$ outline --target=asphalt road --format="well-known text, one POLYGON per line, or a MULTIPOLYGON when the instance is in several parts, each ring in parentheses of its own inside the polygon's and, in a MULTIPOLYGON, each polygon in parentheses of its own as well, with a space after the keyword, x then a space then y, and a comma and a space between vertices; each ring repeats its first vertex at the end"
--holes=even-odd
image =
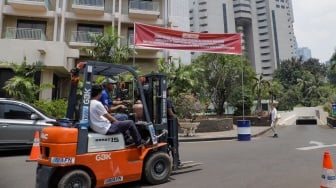
MULTIPOLYGON (((312 188, 320 187, 322 167, 323 153, 326 149, 330 152, 334 162, 336 158, 336 139, 335 141, 336 130, 314 125, 292 125, 280 128, 279 133, 280 138, 271 138, 271 132, 250 141, 216 141, 185 143, 181 143, 181 160, 186 161, 193 160, 204 164, 193 169, 173 174, 168 182, 164 184, 154 186, 150 186, 140 182, 132 183, 116 187, 138 188, 143 187, 168 188, 174 187, 193 188, 204 188, 208 187, 221 188, 271 188, 295 188, 299 187, 312 188)), ((0 157, 0 187, 7 188, 31 188, 35 186, 35 170, 36 164, 24 162, 28 157, 27 155, 15 156, 4 156, 0 157)))

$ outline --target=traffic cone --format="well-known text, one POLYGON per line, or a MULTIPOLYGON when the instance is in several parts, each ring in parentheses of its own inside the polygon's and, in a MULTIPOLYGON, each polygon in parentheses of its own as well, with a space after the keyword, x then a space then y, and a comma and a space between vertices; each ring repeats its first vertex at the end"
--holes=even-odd
POLYGON ((336 180, 335 173, 333 169, 333 166, 331 157, 329 152, 327 151, 324 152, 323 166, 322 179, 321 183, 320 188, 336 188, 336 180))
POLYGON ((40 147, 40 142, 39 131, 36 131, 35 134, 33 144, 30 155, 29 159, 26 160, 26 162, 38 161, 36 160, 39 159, 41 154, 40 147))

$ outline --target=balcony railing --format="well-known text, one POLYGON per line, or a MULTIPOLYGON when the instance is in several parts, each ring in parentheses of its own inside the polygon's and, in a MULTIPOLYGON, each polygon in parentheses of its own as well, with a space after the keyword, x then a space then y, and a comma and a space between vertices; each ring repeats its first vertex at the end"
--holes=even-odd
POLYGON ((42 10, 51 9, 51 4, 49 0, 8 0, 8 3, 14 7, 16 8, 25 9, 42 10))
POLYGON ((152 11, 159 12, 160 8, 160 6, 159 2, 142 1, 140 0, 132 0, 134 1, 130 1, 130 3, 129 8, 132 9, 147 11, 152 11))
POLYGON ((71 34, 70 42, 83 43, 93 43, 94 41, 93 42, 93 37, 97 35, 101 35, 103 33, 99 32, 95 32, 79 31, 72 31, 71 34))
POLYGON ((104 7, 104 0, 73 0, 73 5, 88 6, 103 7, 104 7))
POLYGON ((73 0, 72 8, 74 9, 74 12, 82 14, 103 14, 104 12, 105 7, 104 6, 104 0, 73 0))
POLYGON ((20 28, 8 27, 6 30, 6 36, 4 36, 8 39, 15 39, 32 40, 43 40, 45 41, 47 39, 42 29, 23 28, 20 28))

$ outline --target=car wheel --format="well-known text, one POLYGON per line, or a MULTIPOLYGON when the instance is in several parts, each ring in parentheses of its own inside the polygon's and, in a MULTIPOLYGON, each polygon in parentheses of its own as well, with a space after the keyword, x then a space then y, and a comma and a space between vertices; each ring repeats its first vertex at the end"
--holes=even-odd
POLYGON ((90 177, 85 171, 81 170, 72 170, 65 174, 60 180, 58 184, 58 188, 91 188, 91 179, 90 177))
POLYGON ((163 183, 167 181, 171 173, 171 161, 168 154, 161 152, 157 152, 150 155, 145 162, 144 168, 143 171, 143 179, 147 181, 149 183, 154 185, 155 184, 159 184, 163 183))

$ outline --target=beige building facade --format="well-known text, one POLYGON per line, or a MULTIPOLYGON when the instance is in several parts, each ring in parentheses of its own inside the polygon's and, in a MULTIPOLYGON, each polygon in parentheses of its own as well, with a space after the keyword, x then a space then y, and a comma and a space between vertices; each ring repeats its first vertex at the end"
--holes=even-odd
MULTIPOLYGON (((40 83, 53 83, 56 88, 44 90, 40 95, 40 99, 45 99, 49 100, 67 97, 70 80, 70 76, 69 71, 74 68, 77 62, 82 61, 89 58, 80 49, 92 46, 93 44, 89 37, 89 33, 104 33, 108 27, 113 27, 121 38, 119 42, 120 45, 127 45, 133 49, 134 23, 139 22, 168 28, 169 24, 167 9, 168 0, 154 0, 150 1, 146 0, 0 0, 0 29, 1 33, 0 44, 0 62, 10 62, 21 63, 25 56, 28 63, 40 61, 46 65, 46 69, 41 73, 40 83)), ((143 72, 150 72, 156 68, 157 59, 167 56, 167 52, 155 49, 147 49, 135 48, 136 52, 135 57, 131 57, 128 63, 132 65, 139 66, 143 72)), ((8 76, 0 77, 0 87, 3 87, 5 81, 8 76)), ((8 70, 0 68, 0 74, 5 75, 8 70)))

